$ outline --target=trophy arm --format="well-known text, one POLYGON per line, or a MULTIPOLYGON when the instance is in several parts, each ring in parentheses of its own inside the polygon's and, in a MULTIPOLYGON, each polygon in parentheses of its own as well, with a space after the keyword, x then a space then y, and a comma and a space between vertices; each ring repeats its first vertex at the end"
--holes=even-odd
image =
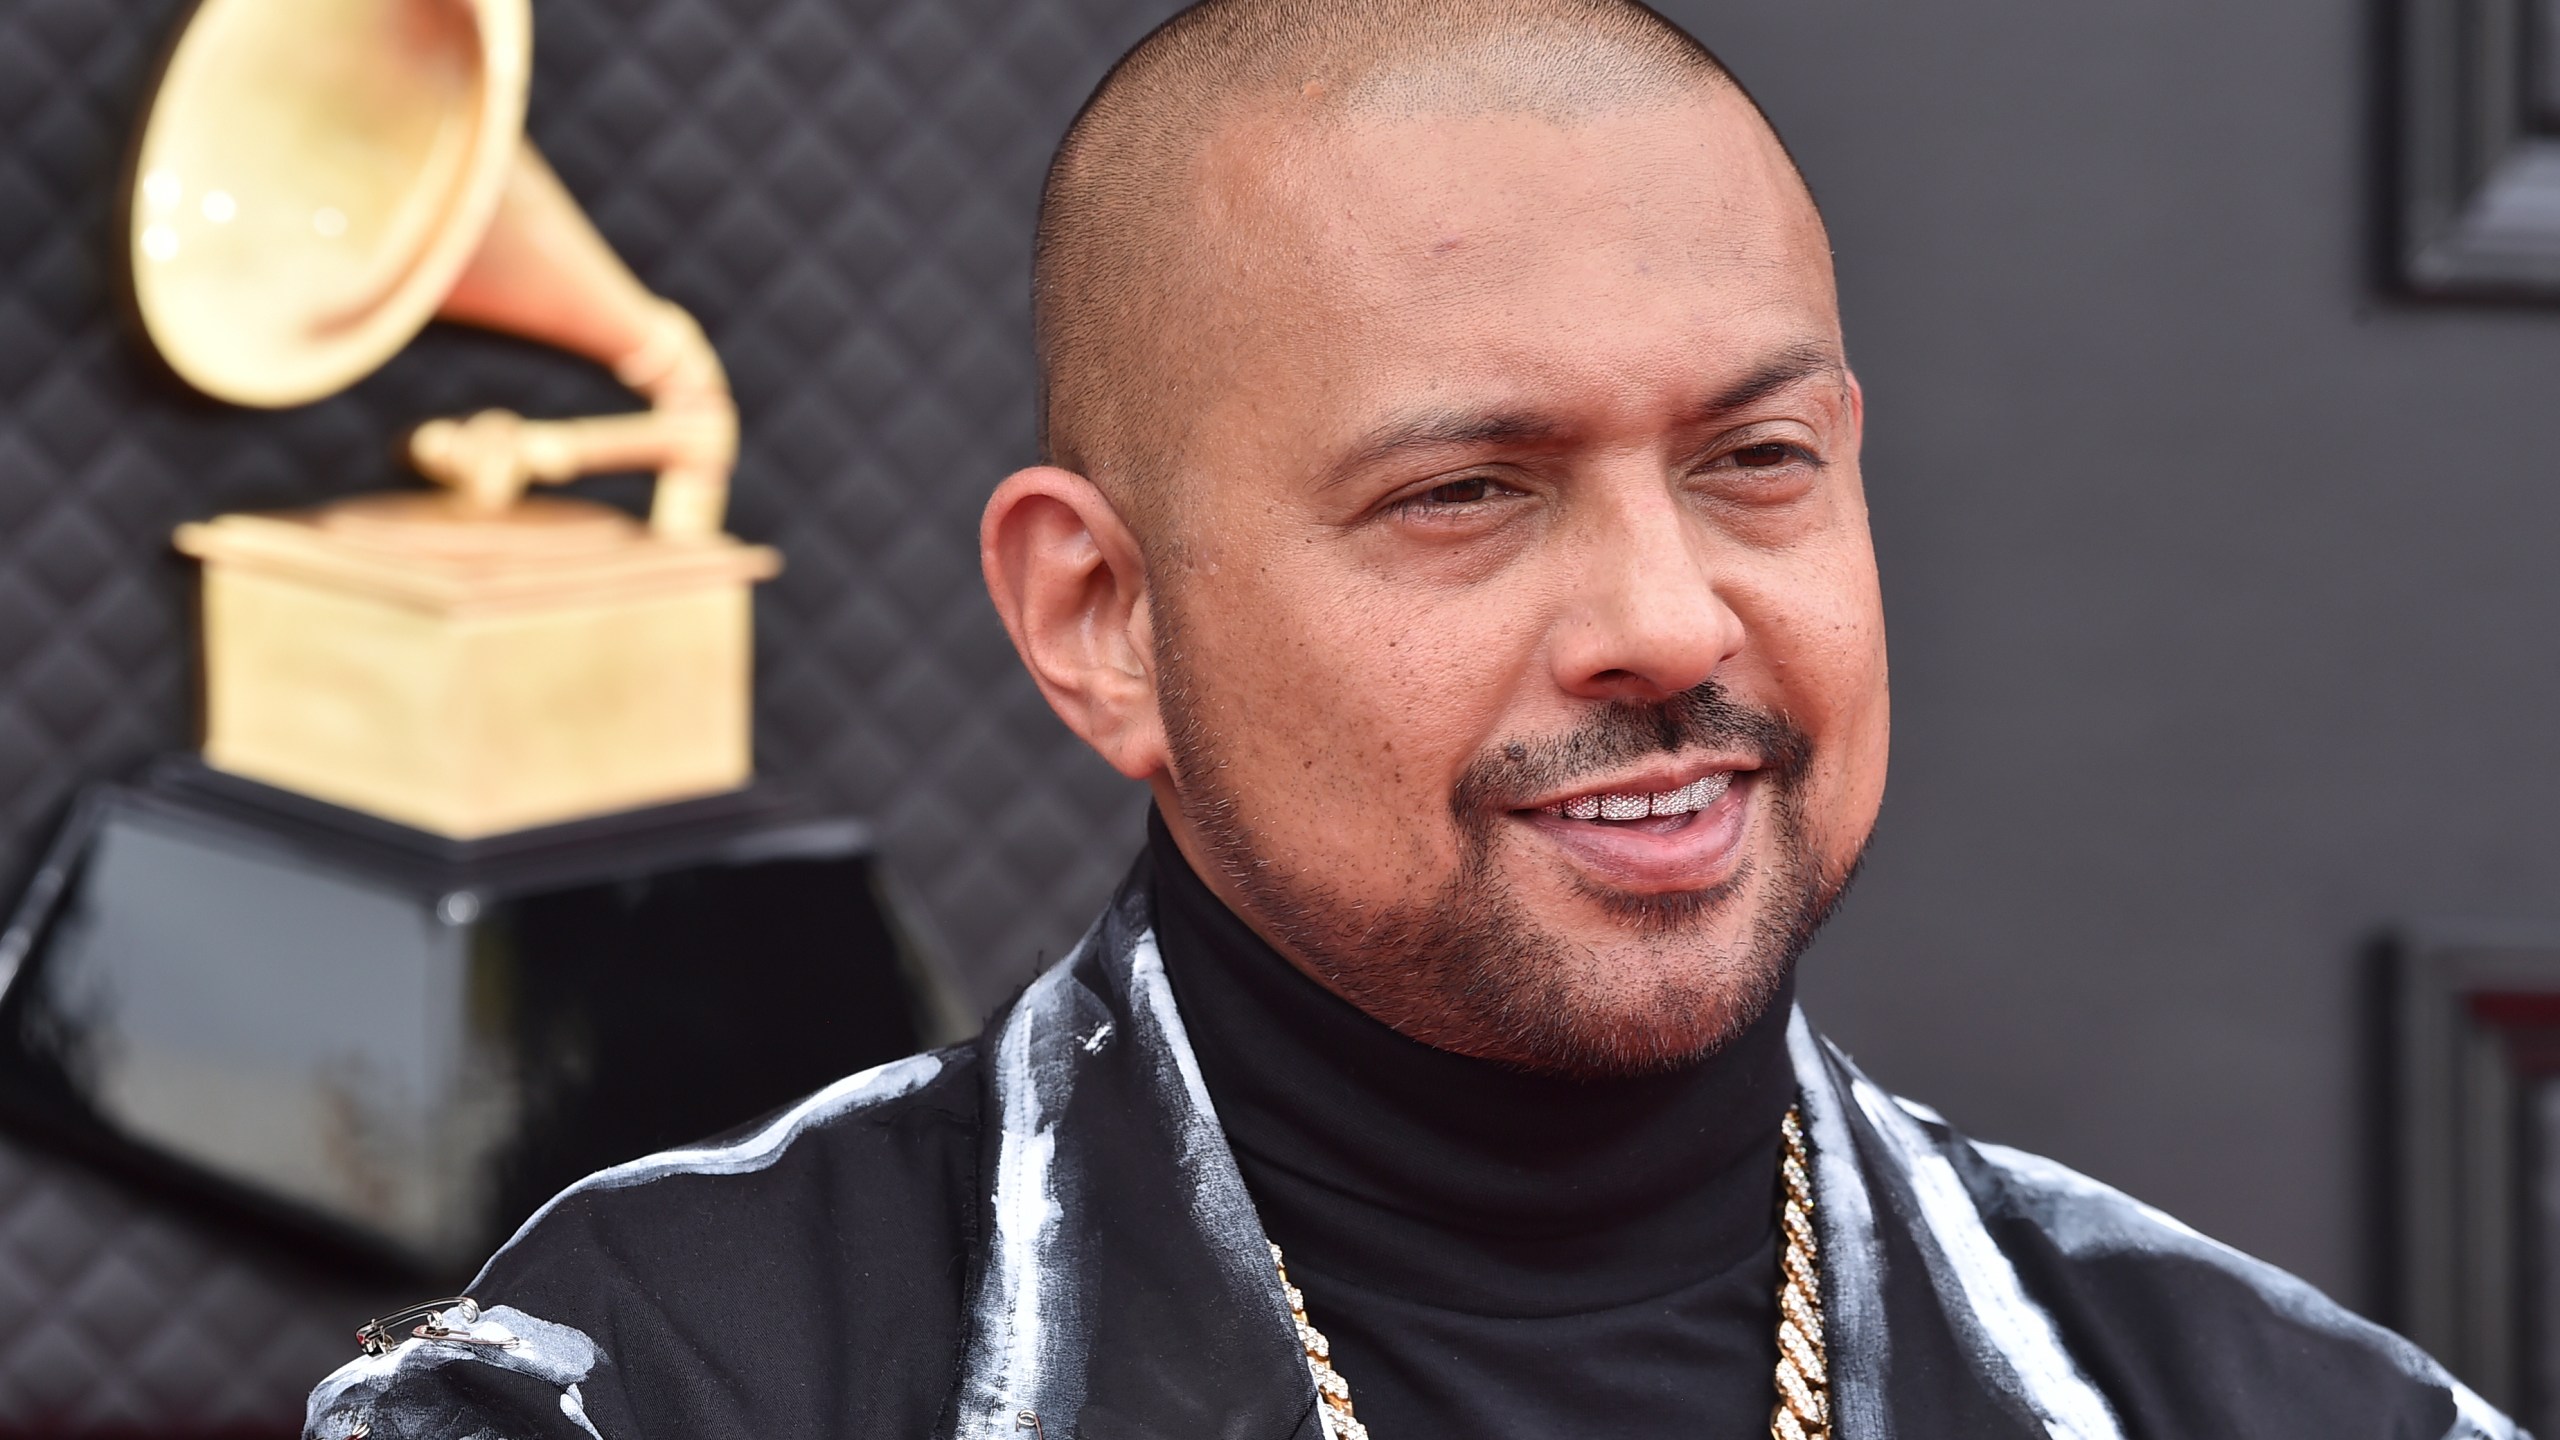
POLYGON ((654 468, 660 472, 652 506, 652 529, 663 536, 700 538, 720 533, 727 477, 737 445, 734 409, 689 403, 627 414, 552 421, 530 420, 507 410, 487 410, 462 420, 442 419, 423 423, 411 436, 407 452, 419 470, 451 488, 464 511, 491 519, 505 513, 531 484, 559 484, 591 473, 654 468))
POLYGON ((502 513, 530 483, 559 483, 595 471, 646 468, 660 472, 650 520, 654 531, 669 538, 706 538, 720 533, 737 444, 737 414, 724 369, 700 323, 683 308, 647 290, 621 261, 531 144, 521 145, 487 236, 439 311, 440 318, 510 333, 593 358, 652 404, 640 414, 535 422, 501 411, 422 425, 410 440, 410 459, 424 474, 454 488, 466 508, 484 514, 502 513))

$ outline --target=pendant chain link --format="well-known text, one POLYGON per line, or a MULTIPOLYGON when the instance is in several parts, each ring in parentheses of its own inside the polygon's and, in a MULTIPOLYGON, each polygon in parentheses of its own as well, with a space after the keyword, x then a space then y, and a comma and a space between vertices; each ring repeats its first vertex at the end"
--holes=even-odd
MULTIPOLYGON (((1778 1360, 1775 1371, 1776 1401, 1770 1416, 1771 1440, 1830 1440, 1827 1358, 1810 1160, 1798 1109, 1791 1106, 1782 1123, 1778 1360)), ((1368 1440, 1365 1426, 1356 1418, 1348 1384, 1331 1363, 1329 1341, 1308 1319, 1302 1292, 1289 1281, 1281 1249, 1273 1243, 1270 1253, 1319 1396, 1319 1411, 1327 1440, 1368 1440)))

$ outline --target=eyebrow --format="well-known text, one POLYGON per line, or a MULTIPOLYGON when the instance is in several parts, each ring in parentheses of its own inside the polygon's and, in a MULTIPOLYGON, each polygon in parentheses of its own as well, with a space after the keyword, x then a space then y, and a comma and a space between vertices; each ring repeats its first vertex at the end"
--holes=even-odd
MULTIPOLYGON (((1327 488, 1394 457, 1413 451, 1496 445, 1521 445, 1553 440, 1567 428, 1555 420, 1517 411, 1471 412, 1449 411, 1416 415, 1379 427, 1326 471, 1317 488, 1327 488)), ((1784 350, 1690 411, 1683 419, 1684 428, 1708 422, 1748 407, 1812 378, 1846 375, 1846 369, 1835 348, 1807 342, 1784 350)))
POLYGON ((1785 349, 1692 412, 1691 421, 1713 419, 1741 410, 1810 379, 1826 376, 1845 378, 1846 368, 1837 351, 1826 345, 1804 343, 1785 349))
POLYGON ((1554 438, 1563 428, 1555 422, 1524 413, 1506 412, 1479 413, 1437 412, 1408 418, 1380 428, 1328 469, 1318 488, 1328 487, 1391 458, 1410 451, 1478 446, 1531 444, 1554 438))

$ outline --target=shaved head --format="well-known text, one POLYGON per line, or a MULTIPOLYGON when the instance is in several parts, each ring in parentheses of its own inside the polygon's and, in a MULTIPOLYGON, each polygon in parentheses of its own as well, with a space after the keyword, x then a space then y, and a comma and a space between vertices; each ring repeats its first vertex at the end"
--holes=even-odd
POLYGON ((1035 307, 1048 457, 999 484, 981 523, 982 568, 1009 633, 1059 715, 1124 775, 1147 782, 1185 863, 1299 970, 1410 1039, 1551 1073, 1619 1074, 1687 1064, 1765 1009, 1853 868, 1880 801, 1888 720, 1881 613, 1858 461, 1865 405, 1845 353, 1829 241, 1801 176, 1759 109, 1704 48, 1632 0, 1211 0, 1181 13, 1121 61, 1074 123, 1051 170, 1036 246, 1035 307))
POLYGON ((1160 533, 1166 486, 1201 404, 1252 362, 1235 345, 1239 329, 1270 329, 1272 317, 1231 324, 1236 307, 1255 301, 1256 275, 1286 266, 1291 237, 1265 222, 1274 209, 1316 218, 1326 197, 1291 187, 1292 165, 1332 129, 1374 118, 1522 113, 1567 126, 1594 116, 1721 92, 1765 128, 1765 119, 1714 55, 1670 21, 1632 0, 1205 0, 1168 20, 1113 67, 1069 129, 1049 170, 1036 233, 1033 299, 1045 458, 1096 481, 1144 536, 1160 533))

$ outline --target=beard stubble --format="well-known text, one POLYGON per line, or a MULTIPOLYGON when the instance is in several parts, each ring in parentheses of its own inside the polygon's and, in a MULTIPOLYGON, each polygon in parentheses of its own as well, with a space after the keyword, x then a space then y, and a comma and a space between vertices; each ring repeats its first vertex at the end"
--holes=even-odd
POLYGON ((1801 800, 1813 753, 1808 737, 1785 717, 1735 703, 1713 679, 1661 703, 1606 703, 1564 736, 1500 742, 1474 758, 1452 792, 1450 813, 1459 841, 1459 865, 1428 896, 1379 908, 1351 904, 1320 881, 1272 864, 1234 792, 1171 615, 1159 615, 1159 691, 1179 807, 1240 900, 1247 920, 1329 988, 1383 1023, 1423 1043, 1541 1073, 1598 1078, 1658 1073, 1710 1056, 1767 1011, 1805 948, 1847 890, 1859 861, 1827 869, 1807 829, 1801 800), (1509 813, 1542 794, 1649 756, 1690 749, 1756 755, 1755 779, 1776 844, 1715 887, 1666 895, 1636 895, 1578 883, 1580 896, 1623 924, 1628 942, 1685 953, 1627 994, 1628 976, 1602 976, 1600 956, 1538 924, 1502 877, 1497 859, 1509 813), (1733 946, 1711 941, 1706 926, 1737 904, 1754 907, 1744 940, 1733 946))

